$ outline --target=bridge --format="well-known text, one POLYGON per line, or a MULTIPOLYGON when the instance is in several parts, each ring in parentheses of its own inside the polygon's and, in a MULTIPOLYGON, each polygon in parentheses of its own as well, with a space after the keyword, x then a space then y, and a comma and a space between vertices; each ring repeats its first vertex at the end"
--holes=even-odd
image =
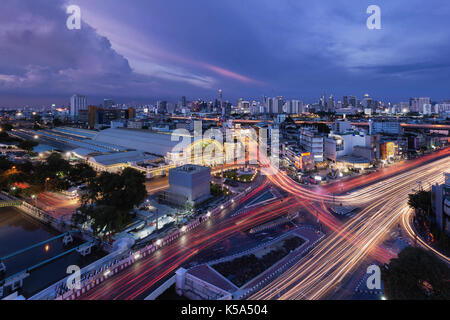
MULTIPOLYGON (((446 124, 439 124, 417 123, 400 123, 402 128, 421 129, 444 130, 450 130, 450 125, 446 124)), ((197 120, 214 121, 218 122, 221 120, 218 118, 196 117, 172 116, 171 119, 188 120, 197 120)), ((267 122, 272 123, 275 121, 271 120, 265 120, 243 119, 232 119, 233 123, 245 123, 243 124, 256 123, 267 122)), ((332 124, 332 122, 322 121, 305 121, 299 120, 301 121, 295 121, 296 124, 328 124, 326 125, 332 124)), ((369 126, 369 122, 351 122, 351 125, 358 126, 369 126)))

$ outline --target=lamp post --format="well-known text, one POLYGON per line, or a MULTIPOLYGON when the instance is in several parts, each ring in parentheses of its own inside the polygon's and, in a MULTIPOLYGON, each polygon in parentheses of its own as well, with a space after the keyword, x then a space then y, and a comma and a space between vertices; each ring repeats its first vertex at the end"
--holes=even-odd
POLYGON ((47 192, 48 188, 48 181, 50 181, 50 179, 48 176, 45 180, 45 189, 47 192))

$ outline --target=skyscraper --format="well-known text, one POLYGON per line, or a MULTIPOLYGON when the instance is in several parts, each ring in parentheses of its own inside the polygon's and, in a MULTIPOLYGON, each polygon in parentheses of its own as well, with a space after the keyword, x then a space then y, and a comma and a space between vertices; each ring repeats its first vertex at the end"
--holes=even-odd
POLYGON ((70 113, 71 117, 78 117, 79 111, 80 110, 86 110, 87 108, 87 100, 85 96, 76 94, 72 96, 70 100, 70 113))
POLYGON ((115 105, 114 101, 111 99, 104 99, 104 103, 103 107, 106 109, 110 109, 114 106, 112 105, 115 105))
POLYGON ((354 106, 352 107, 357 107, 357 100, 356 96, 349 96, 349 105, 354 106))
POLYGON ((347 96, 343 96, 342 107, 347 107, 349 105, 348 98, 347 96))
POLYGON ((416 112, 423 113, 423 109, 424 105, 432 104, 431 103, 431 99, 428 97, 418 97, 414 98, 410 98, 410 111, 412 112, 416 112))

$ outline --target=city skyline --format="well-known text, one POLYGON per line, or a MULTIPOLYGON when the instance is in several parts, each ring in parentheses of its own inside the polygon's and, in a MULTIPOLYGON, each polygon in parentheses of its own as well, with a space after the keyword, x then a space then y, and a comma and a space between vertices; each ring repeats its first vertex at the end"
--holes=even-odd
POLYGON ((158 100, 176 101, 182 96, 210 99, 217 97, 217 88, 224 89, 224 100, 235 101, 241 97, 282 96, 301 99, 308 103, 315 102, 323 90, 339 98, 345 95, 355 95, 361 97, 366 93, 387 102, 407 101, 411 97, 430 96, 434 102, 449 98, 446 91, 450 84, 449 67, 448 23, 444 18, 450 11, 450 4, 437 0, 432 5, 417 1, 380 2, 382 30, 369 30, 366 26, 368 2, 351 3, 340 1, 322 1, 320 5, 313 2, 285 2, 275 5, 270 2, 248 2, 244 5, 198 1, 194 3, 176 2, 170 5, 157 1, 151 3, 136 1, 132 6, 122 1, 111 1, 104 3, 80 0, 70 2, 43 0, 18 4, 13 1, 5 1, 0 32, 3 49, 0 67, 0 107, 33 106, 68 103, 68 97, 75 93, 86 95, 95 105, 107 97, 119 103, 134 101, 143 103, 158 100), (81 30, 67 30, 66 25, 67 15, 64 8, 69 4, 80 5, 82 22, 81 30))

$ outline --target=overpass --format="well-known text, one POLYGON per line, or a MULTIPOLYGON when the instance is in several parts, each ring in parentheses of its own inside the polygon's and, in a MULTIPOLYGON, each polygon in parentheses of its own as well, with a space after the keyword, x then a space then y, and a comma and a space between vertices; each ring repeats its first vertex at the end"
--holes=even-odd
MULTIPOLYGON (((420 124, 400 123, 402 128, 422 129, 443 130, 450 130, 450 125, 444 124, 420 124)), ((173 116, 172 119, 187 120, 196 120, 213 121, 220 122, 220 118, 191 117, 173 116)), ((266 120, 236 119, 232 119, 233 123, 255 123, 266 122, 273 123, 273 120, 266 120)), ((296 124, 332 124, 332 122, 322 121, 305 121, 295 121, 296 124)), ((351 125, 356 126, 369 126, 369 122, 351 122, 351 125)))

